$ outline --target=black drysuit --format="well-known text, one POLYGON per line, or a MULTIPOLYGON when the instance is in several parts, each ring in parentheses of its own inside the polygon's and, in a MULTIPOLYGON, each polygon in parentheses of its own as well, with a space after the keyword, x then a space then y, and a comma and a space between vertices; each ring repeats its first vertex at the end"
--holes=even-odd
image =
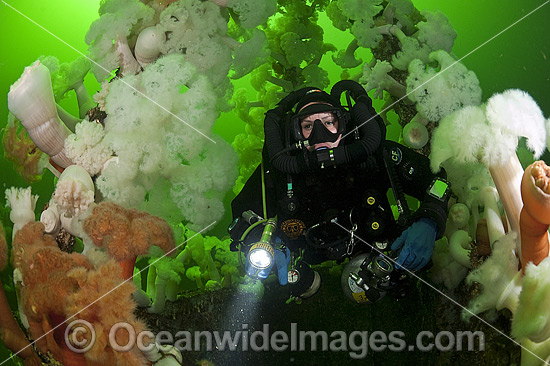
MULTIPOLYGON (((428 190, 436 176, 430 170, 428 158, 402 145, 385 139, 385 125, 370 104, 370 99, 359 97, 350 112, 350 119, 347 124, 348 135, 340 141, 340 145, 333 149, 334 165, 323 169, 319 169, 316 154, 305 149, 282 154, 278 153, 293 143, 289 128, 289 123, 284 105, 280 105, 266 113, 264 122, 265 140, 263 152, 267 209, 268 218, 276 216, 283 240, 293 250, 308 248, 305 256, 311 264, 328 259, 340 259, 350 254, 349 235, 340 225, 350 230, 356 225, 355 234, 360 238, 352 249, 356 252, 369 248, 360 239, 369 243, 380 242, 392 243, 406 227, 422 216, 435 220, 438 227, 437 238, 441 237, 445 228, 447 202, 428 195, 428 190), (399 221, 395 220, 386 194, 390 188, 404 206, 404 212, 399 221), (421 202, 417 210, 408 212, 403 193, 416 198, 421 202), (339 224, 315 225, 337 218, 339 224), (312 227, 318 228, 310 231, 307 240, 304 234, 312 227)), ((252 210, 262 216, 261 164, 232 203, 233 217, 239 217, 245 210, 252 210)), ((445 179, 445 173, 442 169, 437 176, 445 179)))

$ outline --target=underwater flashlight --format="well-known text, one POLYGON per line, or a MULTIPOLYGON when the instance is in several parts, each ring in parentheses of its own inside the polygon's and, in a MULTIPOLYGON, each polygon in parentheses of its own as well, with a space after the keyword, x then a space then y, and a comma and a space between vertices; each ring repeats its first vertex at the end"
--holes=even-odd
POLYGON ((256 243, 250 250, 248 257, 250 264, 257 269, 261 270, 269 267, 273 262, 274 251, 272 246, 268 244, 262 243, 256 243))
POLYGON ((272 244, 272 237, 277 227, 275 219, 269 219, 264 228, 260 240, 252 245, 249 250, 247 257, 247 261, 249 265, 247 270, 247 274, 252 277, 259 277, 266 278, 262 274, 269 274, 269 270, 265 271, 266 269, 270 269, 274 263, 275 250, 272 244))

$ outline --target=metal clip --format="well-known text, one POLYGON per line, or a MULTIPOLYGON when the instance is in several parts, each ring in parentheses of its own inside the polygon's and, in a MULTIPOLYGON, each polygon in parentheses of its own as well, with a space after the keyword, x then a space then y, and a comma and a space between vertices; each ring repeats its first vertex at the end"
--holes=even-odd
POLYGON ((355 223, 350 231, 350 240, 347 246, 347 254, 350 255, 351 255, 354 249, 355 243, 355 236, 354 234, 358 227, 357 226, 355 223))

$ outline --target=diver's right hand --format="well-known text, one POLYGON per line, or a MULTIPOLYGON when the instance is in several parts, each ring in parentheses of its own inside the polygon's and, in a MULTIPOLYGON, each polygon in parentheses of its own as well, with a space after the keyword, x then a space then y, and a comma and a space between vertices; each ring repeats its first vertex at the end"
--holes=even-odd
POLYGON ((286 285, 288 282, 288 266, 290 262, 291 255, 289 249, 285 247, 275 251, 275 259, 274 257, 275 264, 275 268, 280 285, 286 285))
POLYGON ((288 281, 288 276, 287 272, 290 261, 290 251, 287 247, 283 247, 275 250, 274 253, 273 263, 268 267, 263 269, 258 272, 251 270, 251 263, 247 260, 245 264, 245 269, 246 273, 250 275, 251 272, 254 272, 256 277, 262 279, 266 279, 273 270, 276 273, 280 284, 282 285, 286 285, 288 281))

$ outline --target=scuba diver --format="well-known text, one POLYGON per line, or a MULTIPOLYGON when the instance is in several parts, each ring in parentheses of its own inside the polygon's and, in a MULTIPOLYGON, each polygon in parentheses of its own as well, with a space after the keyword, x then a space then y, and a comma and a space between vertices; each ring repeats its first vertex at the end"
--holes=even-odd
POLYGON ((376 302, 388 293, 399 297, 404 296, 406 274, 424 269, 430 261, 435 241, 443 235, 447 216, 447 203, 450 191, 444 170, 434 175, 430 170, 428 158, 398 143, 385 139, 385 125, 372 106, 372 101, 360 84, 350 80, 342 80, 334 85, 329 94, 312 86, 292 92, 266 113, 264 124, 265 139, 261 163, 232 203, 233 222, 228 230, 233 240, 232 249, 246 253, 246 272, 250 277, 264 279, 274 270, 282 285, 289 285, 292 296, 303 299, 313 295, 320 288, 321 278, 310 266, 329 260, 341 261, 351 257, 342 274, 342 285, 347 296, 358 303, 376 302), (414 211, 409 208, 405 194, 419 200, 418 208, 414 211), (387 193, 392 192, 398 212, 393 213, 387 193), (347 105, 341 105, 342 92, 347 105))

